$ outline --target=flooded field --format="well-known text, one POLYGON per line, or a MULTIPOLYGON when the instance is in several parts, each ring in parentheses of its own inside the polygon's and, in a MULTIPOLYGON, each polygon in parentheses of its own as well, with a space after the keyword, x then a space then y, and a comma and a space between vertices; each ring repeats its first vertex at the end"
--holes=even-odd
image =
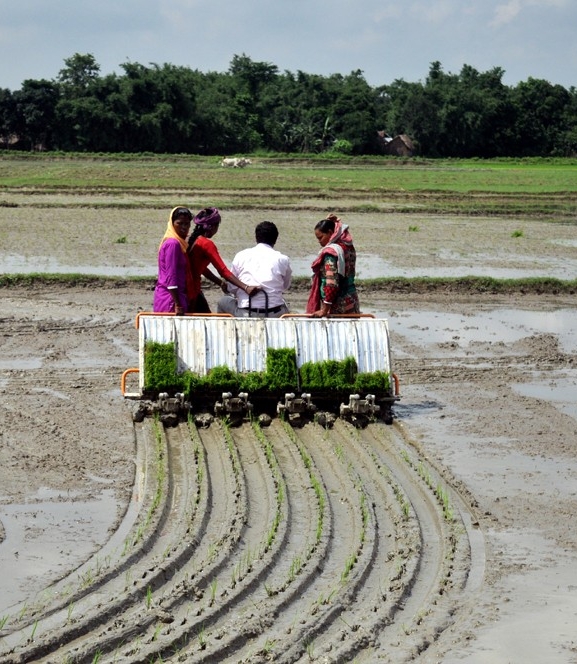
MULTIPOLYGON (((135 312, 151 308, 156 248, 166 221, 150 209, 134 219, 120 210, 34 210, 47 232, 38 244, 21 246, 18 230, 31 211, 0 208, 0 267, 8 272, 85 272, 101 275, 151 275, 151 283, 70 287, 63 282, 1 289, 0 390, 3 402, 0 442, 0 662, 49 661, 166 661, 471 662, 475 664, 526 661, 566 664, 577 658, 575 571, 577 563, 577 309, 572 295, 513 294, 360 292, 363 311, 388 319, 394 367, 402 392, 392 428, 379 422, 359 431, 341 422, 332 432, 313 424, 290 433, 276 422, 265 435, 279 467, 269 465, 256 434, 244 426, 233 432, 230 447, 224 430, 161 432, 170 482, 158 482, 157 438, 149 422, 140 427, 132 423, 133 404, 121 399, 120 373, 139 362, 135 312), (446 493, 453 518, 444 517, 437 495, 446 493), (161 508, 150 512, 156 495, 161 508)), ((349 219, 358 251, 359 277, 475 275, 574 278, 577 259, 574 226, 539 220, 424 217, 366 213, 349 219)), ((316 249, 311 230, 317 214, 257 211, 232 213, 238 225, 224 223, 216 239, 226 261, 250 242, 253 224, 268 217, 282 229, 278 248, 292 256, 296 274, 305 276, 316 249)), ((291 292, 286 296, 293 311, 303 311, 307 293, 291 292)))

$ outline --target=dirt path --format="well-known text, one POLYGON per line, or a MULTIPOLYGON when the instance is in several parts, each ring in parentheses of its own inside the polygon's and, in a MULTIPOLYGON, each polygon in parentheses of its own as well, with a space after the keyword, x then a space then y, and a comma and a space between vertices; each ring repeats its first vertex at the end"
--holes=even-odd
MULTIPOLYGON (((366 307, 389 318, 395 371, 400 375, 402 396, 394 426, 372 425, 361 431, 341 422, 329 433, 316 425, 287 430, 278 420, 260 433, 249 427, 157 430, 150 420, 133 425, 131 404, 119 397, 120 372, 137 364, 136 308, 151 295, 135 285, 120 289, 50 287, 4 289, 1 300, 0 388, 2 395, 0 454, 0 559, 2 571, 0 661, 181 661, 362 661, 576 662, 574 570, 577 563, 576 347, 572 329, 576 310, 570 297, 490 296, 363 294, 366 307)), ((298 306, 306 295, 295 293, 292 301, 298 306)))

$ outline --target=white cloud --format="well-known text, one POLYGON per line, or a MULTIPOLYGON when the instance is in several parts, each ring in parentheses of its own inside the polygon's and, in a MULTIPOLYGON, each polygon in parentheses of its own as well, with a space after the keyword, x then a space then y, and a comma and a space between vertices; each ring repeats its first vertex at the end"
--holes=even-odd
POLYGON ((539 7, 548 8, 546 7, 562 8, 567 7, 569 0, 509 0, 507 3, 498 5, 495 9, 494 16, 490 26, 498 28, 512 21, 527 7, 539 7))

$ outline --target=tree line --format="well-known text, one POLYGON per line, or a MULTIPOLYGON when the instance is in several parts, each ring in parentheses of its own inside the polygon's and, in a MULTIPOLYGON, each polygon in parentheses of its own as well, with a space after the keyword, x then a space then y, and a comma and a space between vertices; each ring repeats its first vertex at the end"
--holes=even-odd
POLYGON ((387 85, 369 86, 360 70, 327 76, 299 72, 280 71, 271 63, 254 61, 244 54, 234 56, 227 71, 203 73, 183 66, 129 63, 120 64, 122 74, 100 75, 100 67, 91 54, 76 54, 64 60, 64 66, 54 80, 25 80, 19 90, 0 89, 0 148, 36 149, 82 152, 140 152, 214 155, 265 152, 282 153, 312 153, 329 152, 362 155, 383 153, 383 144, 376 132, 384 130, 389 136, 408 134, 422 157, 473 157, 575 156, 577 152, 577 90, 534 78, 510 87, 503 83, 504 70, 498 67, 483 73, 466 64, 458 74, 444 72, 440 62, 432 62, 425 81, 409 82, 399 79, 387 85))

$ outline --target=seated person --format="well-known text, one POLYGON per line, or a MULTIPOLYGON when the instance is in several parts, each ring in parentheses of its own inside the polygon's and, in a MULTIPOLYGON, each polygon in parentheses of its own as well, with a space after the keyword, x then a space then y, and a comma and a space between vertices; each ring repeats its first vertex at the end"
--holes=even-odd
POLYGON ((273 248, 279 235, 276 225, 269 221, 263 221, 256 226, 255 231, 256 246, 237 252, 231 266, 231 273, 243 283, 258 286, 259 290, 250 300, 247 293, 229 283, 228 288, 229 294, 220 298, 217 305, 217 312, 231 314, 235 316, 280 317, 289 311, 282 294, 290 287, 292 271, 288 257, 273 248))

